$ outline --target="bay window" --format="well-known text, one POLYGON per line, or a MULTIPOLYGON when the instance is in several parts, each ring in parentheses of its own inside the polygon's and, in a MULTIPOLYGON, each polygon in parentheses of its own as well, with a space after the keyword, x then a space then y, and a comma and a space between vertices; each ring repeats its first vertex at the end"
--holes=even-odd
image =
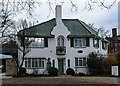
POLYGON ((25 67, 28 68, 44 68, 45 59, 37 58, 26 58, 25 61, 25 67))

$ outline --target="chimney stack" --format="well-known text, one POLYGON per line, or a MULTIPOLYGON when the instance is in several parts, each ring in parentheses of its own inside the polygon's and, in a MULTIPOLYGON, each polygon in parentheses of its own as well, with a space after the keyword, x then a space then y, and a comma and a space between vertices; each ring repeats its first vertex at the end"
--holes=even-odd
POLYGON ((61 5, 57 5, 55 11, 56 9, 56 22, 58 25, 58 22, 62 22, 62 10, 61 5))
POLYGON ((112 31, 112 37, 116 37, 117 35, 117 28, 113 28, 112 31))

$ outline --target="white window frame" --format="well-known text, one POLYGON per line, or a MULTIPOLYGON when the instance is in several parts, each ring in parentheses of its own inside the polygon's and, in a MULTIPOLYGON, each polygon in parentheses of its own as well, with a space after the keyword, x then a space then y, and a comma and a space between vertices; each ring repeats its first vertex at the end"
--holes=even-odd
POLYGON ((43 58, 29 58, 25 58, 25 68, 36 68, 43 69, 45 68, 45 59, 43 58), (28 59, 31 59, 31 66, 29 67, 28 66, 28 59), (39 66, 39 60, 41 60, 41 66, 40 68, 39 66), (37 61, 37 67, 35 67, 35 63, 36 65, 35 60, 37 61), (32 64, 33 59, 34 59, 34 67, 33 66, 33 62, 32 64), (44 63, 43 65, 42 63, 43 61, 44 63), (26 64, 27 62, 27 66, 26 64))
POLYGON ((87 67, 87 57, 80 57, 75 57, 75 67, 80 67, 87 67), (86 65, 84 66, 83 63, 83 59, 85 58, 86 60, 86 65), (79 63, 77 63, 78 65, 79 66, 76 66, 76 58, 79 60, 77 62, 79 63), (79 65, 80 64, 79 61, 80 60, 82 60, 82 65, 80 66, 79 65))
POLYGON ((74 47, 86 47, 86 42, 86 38, 74 38, 74 47), (77 41, 77 46, 76 43, 76 39, 77 41), (84 39, 85 41, 83 41, 84 39), (80 43, 80 41, 81 41, 81 42, 80 43), (85 44, 84 45, 84 43, 85 43, 85 44))
POLYGON ((45 43, 44 38, 31 38, 31 37, 28 39, 34 41, 30 43, 30 47, 36 47, 43 48, 45 46, 44 43, 44 41, 45 43), (40 41, 42 42, 39 42, 40 41))

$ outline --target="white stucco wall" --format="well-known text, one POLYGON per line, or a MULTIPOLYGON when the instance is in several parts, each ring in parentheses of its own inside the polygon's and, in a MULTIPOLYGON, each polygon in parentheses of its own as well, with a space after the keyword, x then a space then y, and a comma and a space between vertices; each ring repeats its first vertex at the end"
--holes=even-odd
MULTIPOLYGON (((70 35, 70 32, 69 32, 67 27, 62 23, 61 18, 58 17, 62 17, 60 16, 62 15, 58 16, 60 15, 57 16, 58 18, 56 21, 57 23, 55 24, 57 24, 53 29, 51 32, 52 35, 56 35, 55 36, 54 38, 48 38, 48 47, 46 48, 31 48, 31 50, 26 56, 26 58, 46 58, 46 59, 50 58, 52 63, 53 58, 55 61, 55 67, 58 68, 58 59, 63 58, 64 58, 64 72, 65 74, 68 67, 68 63, 67 62, 69 58, 70 60, 70 68, 73 68, 77 73, 81 72, 86 73, 88 73, 88 71, 87 67, 83 67, 75 68, 75 57, 87 57, 89 53, 93 52, 97 52, 103 54, 107 54, 107 50, 103 50, 102 47, 101 39, 99 42, 100 47, 98 48, 94 48, 93 45, 93 38, 90 38, 90 47, 80 48, 76 48, 70 47, 70 40, 67 39, 67 36, 70 35), (66 54, 64 55, 56 55, 56 51, 57 41, 58 36, 63 36, 64 38, 64 42, 66 43, 64 43, 66 47, 66 54), (83 51, 83 53, 79 53, 76 51, 81 50, 83 51)), ((46 70, 46 68, 44 69, 39 69, 40 73, 44 73, 46 70)), ((32 73, 33 71, 33 69, 27 69, 28 74, 29 73, 32 73)), ((19 50, 18 54, 19 60, 20 60, 22 53, 21 54, 19 50)), ((58 13, 60 12, 62 11, 58 11, 58 13)), ((46 65, 44 66, 46 67, 46 65)), ((23 65, 24 67, 24 64, 23 65)))

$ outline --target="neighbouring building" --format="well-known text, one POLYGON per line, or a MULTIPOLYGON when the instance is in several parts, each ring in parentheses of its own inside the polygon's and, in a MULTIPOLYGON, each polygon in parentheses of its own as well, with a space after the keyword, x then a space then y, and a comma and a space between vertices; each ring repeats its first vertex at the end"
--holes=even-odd
POLYGON ((105 38, 109 41, 108 48, 108 53, 111 53, 120 52, 120 35, 117 35, 117 28, 113 28, 112 31, 112 37, 109 37, 105 38))
MULTIPOLYGON (((76 73, 82 72, 88 74, 87 59, 88 55, 92 52, 95 52, 99 54, 107 55, 107 42, 101 35, 101 30, 100 30, 97 32, 87 25, 87 24, 80 20, 76 19, 62 19, 62 10, 61 5, 57 5, 56 8, 56 18, 54 18, 50 20, 23 30, 19 31, 18 35, 19 37, 18 38, 20 45, 23 40, 21 40, 21 37, 24 31, 24 36, 29 38, 29 40, 33 40, 29 47, 32 50, 25 56, 25 60, 23 66, 24 67, 27 69, 27 73, 33 73, 35 69, 36 70, 37 70, 39 74, 43 74, 46 73, 47 62, 50 57, 51 66, 54 67, 58 68, 59 72, 59 74, 65 74, 67 69, 70 68, 74 69, 76 73)), ((19 64, 21 63, 22 52, 18 50, 19 64)))

